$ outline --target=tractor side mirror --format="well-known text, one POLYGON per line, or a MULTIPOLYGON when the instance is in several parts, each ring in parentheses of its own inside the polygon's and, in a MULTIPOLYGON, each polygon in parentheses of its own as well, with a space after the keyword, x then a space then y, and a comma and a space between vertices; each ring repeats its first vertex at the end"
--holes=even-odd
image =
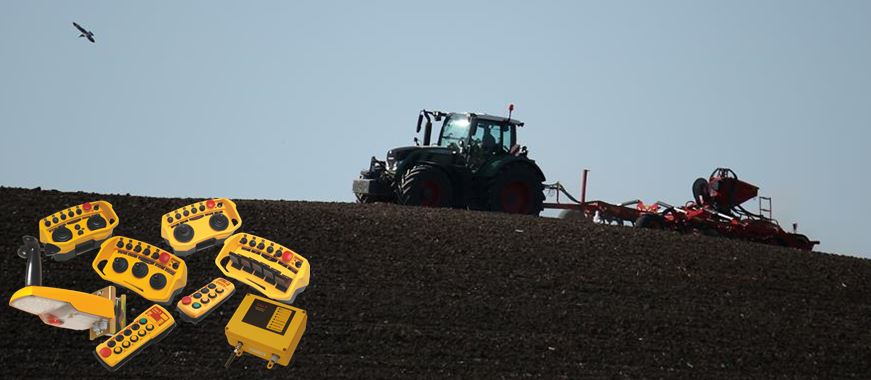
POLYGON ((421 145, 419 143, 419 139, 416 137, 415 136, 413 140, 416 146, 417 146, 421 145))
POLYGON ((423 118, 423 113, 419 114, 416 126, 416 133, 418 133, 420 132, 423 118))

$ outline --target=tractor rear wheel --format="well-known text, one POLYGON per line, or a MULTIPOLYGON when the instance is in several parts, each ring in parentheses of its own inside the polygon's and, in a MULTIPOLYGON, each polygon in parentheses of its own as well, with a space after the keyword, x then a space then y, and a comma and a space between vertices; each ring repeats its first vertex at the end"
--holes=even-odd
POLYGON ((661 215, 650 213, 645 213, 637 218, 634 225, 635 227, 639 228, 660 229, 664 229, 665 225, 665 219, 661 215))
POLYGON ((406 172, 401 181, 398 193, 399 203, 406 205, 430 207, 451 207, 453 196, 450 180, 443 170, 433 166, 427 165, 417 165, 406 172))
POLYGON ((542 182, 531 166, 519 164, 504 166, 499 173, 489 182, 486 194, 488 209, 492 211, 520 214, 539 215, 543 208, 544 195, 542 182))

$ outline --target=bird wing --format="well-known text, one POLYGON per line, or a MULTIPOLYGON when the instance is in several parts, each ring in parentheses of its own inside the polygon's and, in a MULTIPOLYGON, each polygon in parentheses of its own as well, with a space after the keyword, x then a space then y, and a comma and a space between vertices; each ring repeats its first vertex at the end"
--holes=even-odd
POLYGON ((73 25, 81 32, 85 34, 88 34, 88 31, 81 26, 75 22, 73 22, 73 25))

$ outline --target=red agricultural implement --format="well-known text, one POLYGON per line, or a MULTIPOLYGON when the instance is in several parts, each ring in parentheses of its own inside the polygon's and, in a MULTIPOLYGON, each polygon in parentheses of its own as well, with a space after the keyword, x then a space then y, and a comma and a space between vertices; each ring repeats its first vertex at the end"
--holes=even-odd
POLYGON ((672 230, 682 232, 696 232, 712 236, 720 236, 806 250, 811 250, 820 241, 812 241, 802 234, 785 232, 772 217, 770 203, 766 210, 760 201, 760 213, 754 214, 740 205, 757 196, 758 187, 738 179, 737 175, 731 169, 719 168, 714 170, 708 179, 699 178, 692 184, 693 199, 682 206, 673 206, 663 202, 657 202, 647 205, 637 200, 614 204, 601 201, 585 201, 587 170, 584 171, 580 200, 573 198, 561 184, 546 185, 546 189, 556 191, 556 203, 544 203, 544 208, 564 209, 563 217, 582 217, 604 223, 614 223, 622 225, 626 222, 632 223, 635 227, 672 230), (560 203, 560 193, 570 199, 571 203, 560 203), (767 211, 769 215, 762 215, 767 211))

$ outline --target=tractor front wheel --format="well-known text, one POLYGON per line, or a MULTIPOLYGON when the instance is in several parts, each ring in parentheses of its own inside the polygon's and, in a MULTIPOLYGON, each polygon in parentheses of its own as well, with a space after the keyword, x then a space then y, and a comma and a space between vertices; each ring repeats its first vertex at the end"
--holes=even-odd
POLYGON ((543 208, 544 195, 543 186, 537 174, 529 166, 515 164, 504 167, 489 183, 487 197, 488 209, 493 211, 520 214, 539 215, 543 208))
POLYGON ((405 173, 400 184, 398 193, 399 203, 406 205, 430 207, 450 207, 452 203, 452 199, 453 195, 450 180, 443 170, 433 166, 427 165, 417 165, 405 173))

